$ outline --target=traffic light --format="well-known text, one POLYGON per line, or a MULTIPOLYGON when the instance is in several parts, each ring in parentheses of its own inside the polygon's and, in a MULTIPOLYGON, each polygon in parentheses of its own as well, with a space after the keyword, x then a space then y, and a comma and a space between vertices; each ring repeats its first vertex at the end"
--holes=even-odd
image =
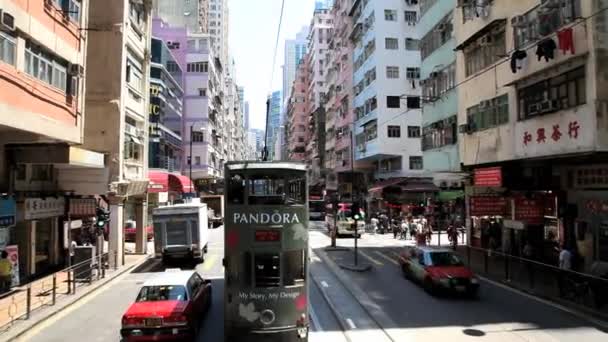
POLYGON ((95 224, 97 228, 101 229, 105 227, 110 221, 110 212, 105 210, 102 208, 97 208, 96 213, 96 220, 95 224))

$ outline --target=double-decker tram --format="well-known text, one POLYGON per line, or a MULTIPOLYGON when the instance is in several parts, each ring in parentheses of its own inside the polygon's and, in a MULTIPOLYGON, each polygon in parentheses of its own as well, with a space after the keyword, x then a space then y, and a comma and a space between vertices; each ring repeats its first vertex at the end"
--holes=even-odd
POLYGON ((230 162, 226 164, 225 175, 226 182, 225 211, 225 252, 224 333, 226 342, 257 341, 307 341, 309 327, 307 294, 308 250, 308 200, 305 164, 288 162, 230 162))

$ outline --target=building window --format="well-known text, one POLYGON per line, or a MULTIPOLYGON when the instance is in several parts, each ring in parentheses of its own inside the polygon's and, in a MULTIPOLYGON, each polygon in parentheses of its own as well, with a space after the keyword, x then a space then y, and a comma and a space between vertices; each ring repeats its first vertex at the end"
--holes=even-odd
POLYGON ((401 137, 400 130, 400 126, 393 125, 389 125, 388 127, 387 125, 388 137, 391 138, 399 138, 401 137))
POLYGON ((384 10, 385 16, 385 20, 388 21, 396 21, 397 19, 397 12, 396 10, 392 10, 388 9, 389 10, 384 10))
POLYGON ((374 66, 372 69, 368 70, 365 74, 365 79, 364 77, 365 82, 365 86, 369 86, 372 82, 376 80, 376 69, 374 66))
POLYGON ((420 79, 420 68, 406 68, 406 78, 410 80, 415 79, 420 79))
POLYGON ((377 138, 377 120, 373 120, 363 125, 364 130, 365 142, 373 140, 377 138))
MULTIPOLYGON (((135 2, 130 2, 129 5, 129 15, 131 20, 135 23, 137 27, 141 27, 143 23, 144 17, 144 11, 143 6, 140 2, 140 4, 133 3, 135 2)), ((75 1, 73 0, 67 0, 70 1, 75 1)))
POLYGON ((396 38, 385 38, 385 48, 389 50, 394 50, 398 49, 398 39, 396 38))
POLYGON ((140 70, 136 67, 134 63, 129 60, 127 63, 126 80, 129 85, 134 89, 140 92, 142 92, 143 86, 143 76, 140 70))
POLYGON ((200 88, 198 89, 199 93, 199 96, 204 97, 206 96, 206 88, 200 88))
POLYGON ((506 54, 505 28, 504 24, 491 30, 490 30, 477 39, 466 47, 464 51, 465 63, 465 73, 467 77, 490 66, 503 58, 506 54))
POLYGON ((457 115, 452 116, 443 120, 435 122, 423 128, 422 133, 422 151, 425 151, 449 145, 454 145, 457 141, 457 115))
POLYGON ((208 71, 208 62, 196 62, 192 63, 188 63, 187 66, 187 72, 200 73, 207 73, 208 71))
POLYGON ((504 95, 485 101, 480 102, 479 104, 468 108, 467 111, 467 120, 469 131, 480 131, 486 129, 495 127, 509 122, 508 94, 504 94, 504 95))
POLYGON ((417 15, 416 11, 404 11, 404 18, 406 23, 408 23, 408 25, 412 25, 416 23, 417 21, 417 15))
POLYGON ((420 138, 421 134, 421 131, 420 126, 408 126, 408 138, 420 138))
POLYGON ((400 97, 398 96, 387 96, 387 108, 400 108, 400 97))
POLYGON ((126 137, 125 143, 124 146, 124 159, 128 160, 139 161, 141 156, 142 146, 134 141, 131 137, 126 137))
POLYGON ((3 32, 0 32, 0 60, 6 63, 10 64, 14 66, 15 64, 15 60, 16 42, 14 38, 3 32))
POLYGON ((204 142, 204 134, 203 132, 199 132, 193 131, 192 134, 192 140, 193 142, 197 142, 199 143, 204 142))
POLYGON ((406 38, 405 41, 405 49, 415 51, 420 49, 420 40, 411 38, 406 38))
POLYGON ((453 17, 451 12, 443 18, 422 38, 420 43, 421 59, 423 60, 426 58, 452 38, 453 30, 453 17))
POLYGON ((434 102, 436 100, 448 91, 454 89, 456 85, 456 81, 455 64, 453 63, 445 68, 441 70, 432 72, 429 74, 429 78, 425 79, 422 83, 422 93, 425 99, 426 99, 430 102, 434 102))
POLYGON ((199 156, 195 156, 195 164, 196 166, 200 166, 201 164, 201 157, 199 156))
POLYGON ((555 77, 548 79, 542 81, 518 90, 519 119, 522 120, 582 105, 586 103, 586 84, 585 67, 580 67, 573 70, 555 77))
POLYGON ((386 77, 389 79, 398 79, 399 77, 399 67, 397 66, 387 66, 386 69, 386 77))
POLYGON ((515 47, 520 48, 554 32, 565 25, 572 22, 577 18, 581 17, 581 5, 580 0, 562 0, 560 6, 553 7, 540 5, 522 15, 512 19, 515 47))
POLYGON ((419 0, 420 4, 420 14, 421 16, 436 3, 437 3, 438 0, 419 0))
POLYGON ((66 71, 67 67, 67 63, 55 58, 52 54, 43 51, 29 42, 26 43, 25 58, 25 72, 41 80, 50 85, 57 87, 65 92, 67 89, 68 76, 66 71))
POLYGON ((52 181, 53 179, 53 165, 51 164, 32 164, 31 167, 31 180, 34 181, 52 181))
POLYGON ((462 10, 463 21, 465 22, 469 20, 473 20, 480 17, 487 18, 489 14, 489 10, 492 6, 493 0, 476 1, 463 1, 461 6, 462 10))
POLYGON ((381 160, 378 164, 378 171, 381 172, 389 172, 398 171, 402 170, 402 157, 397 157, 388 159, 381 160))
POLYGON ((421 156, 410 156, 409 159, 409 166, 410 170, 422 170, 423 168, 423 157, 421 156))

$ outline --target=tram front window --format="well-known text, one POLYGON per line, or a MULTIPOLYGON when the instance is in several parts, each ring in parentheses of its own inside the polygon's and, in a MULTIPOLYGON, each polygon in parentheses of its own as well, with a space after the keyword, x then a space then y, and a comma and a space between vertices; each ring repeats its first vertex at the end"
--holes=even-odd
POLYGON ((284 179, 280 176, 275 176, 255 177, 251 176, 248 181, 249 187, 249 204, 258 205, 278 205, 285 204, 286 192, 284 179))
POLYGON ((233 174, 230 178, 228 182, 228 189, 227 194, 228 198, 228 202, 234 204, 244 204, 245 192, 245 177, 240 174, 233 174))
POLYGON ((254 258, 254 263, 255 283, 256 287, 280 287, 280 254, 256 254, 254 258))
POLYGON ((306 271, 305 268, 305 250, 297 250, 295 251, 288 251, 283 253, 283 280, 284 286, 291 286, 303 284, 305 280, 306 271))

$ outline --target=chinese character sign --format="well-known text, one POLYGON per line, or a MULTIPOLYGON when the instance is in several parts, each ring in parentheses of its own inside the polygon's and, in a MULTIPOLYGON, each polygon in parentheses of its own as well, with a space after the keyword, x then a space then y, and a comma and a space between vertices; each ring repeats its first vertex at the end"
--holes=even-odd
MULTIPOLYGON (((535 133, 535 140, 533 134, 529 131, 525 131, 523 135, 523 142, 524 146, 528 146, 534 142, 537 144, 544 144, 552 141, 548 141, 547 136, 547 132, 550 131, 551 133, 551 140, 554 142, 559 142, 562 138, 562 134, 559 124, 555 124, 551 126, 551 129, 547 130, 543 127, 538 128, 535 133)), ((568 139, 574 140, 578 139, 579 135, 579 130, 581 127, 577 121, 571 121, 568 125, 568 139)))

